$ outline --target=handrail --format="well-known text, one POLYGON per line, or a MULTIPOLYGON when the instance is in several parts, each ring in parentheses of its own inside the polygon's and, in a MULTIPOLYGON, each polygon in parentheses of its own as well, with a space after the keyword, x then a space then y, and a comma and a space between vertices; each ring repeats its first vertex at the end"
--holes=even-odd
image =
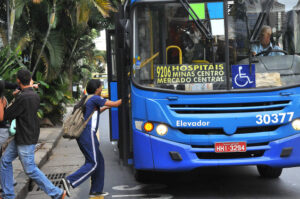
POLYGON ((168 46, 166 49, 166 55, 167 53, 166 59, 166 63, 168 63, 168 50, 172 48, 178 49, 179 53, 179 64, 182 64, 182 51, 180 47, 175 45, 170 45, 172 46, 168 46))
POLYGON ((159 52, 158 52, 151 57, 144 61, 140 64, 140 68, 142 68, 143 67, 155 58, 159 55, 159 52))
MULTIPOLYGON (((168 46, 166 49, 166 51, 167 53, 169 49, 174 48, 178 49, 179 53, 179 64, 182 64, 182 51, 180 47, 175 45, 170 45, 172 46, 168 46)), ((159 52, 156 53, 152 56, 146 60, 144 61, 140 64, 140 68, 142 68, 143 67, 154 59, 159 55, 159 52)), ((166 61, 167 63, 167 60, 166 61)))

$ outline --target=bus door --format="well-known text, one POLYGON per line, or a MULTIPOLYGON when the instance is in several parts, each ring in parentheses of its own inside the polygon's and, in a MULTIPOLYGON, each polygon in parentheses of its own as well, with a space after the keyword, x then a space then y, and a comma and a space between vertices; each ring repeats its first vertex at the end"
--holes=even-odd
POLYGON ((130 88, 129 75, 130 68, 128 59, 130 50, 126 44, 126 37, 129 35, 126 35, 123 23, 124 20, 119 19, 123 17, 118 13, 116 18, 118 19, 116 25, 116 30, 107 30, 107 54, 108 74, 109 76, 108 81, 110 87, 109 90, 110 91, 109 95, 111 100, 122 99, 122 105, 117 109, 112 109, 110 114, 111 126, 111 140, 118 140, 118 144, 120 159, 122 159, 125 165, 132 164, 132 143, 130 125, 131 125, 130 116, 129 92, 130 88))
MULTIPOLYGON (((108 80, 108 84, 109 100, 110 100, 114 101, 118 99, 118 93, 117 76, 116 61, 115 44, 114 46, 115 41, 114 30, 106 30, 107 54, 107 60, 108 80)), ((110 126, 110 140, 113 141, 117 141, 119 138, 119 125, 118 108, 114 107, 113 107, 109 110, 109 114, 110 122, 109 120, 110 126)))

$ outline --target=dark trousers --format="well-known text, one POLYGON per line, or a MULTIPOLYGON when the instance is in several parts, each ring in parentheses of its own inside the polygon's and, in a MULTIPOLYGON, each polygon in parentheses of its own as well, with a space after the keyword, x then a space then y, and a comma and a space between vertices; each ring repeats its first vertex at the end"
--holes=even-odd
POLYGON ((85 161, 84 165, 75 172, 67 177, 67 179, 71 184, 73 188, 77 187, 87 179, 91 176, 91 186, 90 193, 100 193, 103 191, 104 181, 104 159, 102 154, 99 148, 99 143, 95 132, 91 131, 92 128, 90 128, 87 126, 81 135, 77 140, 80 149, 85 157, 85 161))

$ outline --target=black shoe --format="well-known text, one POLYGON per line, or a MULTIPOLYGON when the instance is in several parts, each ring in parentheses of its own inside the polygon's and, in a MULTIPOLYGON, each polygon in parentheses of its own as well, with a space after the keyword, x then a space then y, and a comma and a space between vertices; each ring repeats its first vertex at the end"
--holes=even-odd
POLYGON ((89 195, 90 197, 101 196, 106 196, 110 194, 107 192, 96 192, 94 193, 90 193, 89 195))
POLYGON ((71 185, 67 179, 63 178, 62 181, 63 186, 65 191, 66 191, 66 194, 69 198, 71 196, 70 191, 71 185))

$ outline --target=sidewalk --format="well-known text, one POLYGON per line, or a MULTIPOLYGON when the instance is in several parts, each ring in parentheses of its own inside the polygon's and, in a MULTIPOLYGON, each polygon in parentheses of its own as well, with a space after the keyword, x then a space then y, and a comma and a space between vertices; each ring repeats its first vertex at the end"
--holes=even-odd
MULTIPOLYGON (((61 128, 41 128, 40 131, 40 135, 38 143, 36 147, 35 157, 35 161, 39 168, 40 168, 46 163, 52 152, 52 151, 56 146, 61 137, 61 128)), ((21 164, 18 158, 13 162, 14 174, 15 179, 17 182, 17 186, 16 184, 15 189, 16 199, 24 199, 28 193, 29 189, 30 181, 29 179, 24 172, 21 164)))

